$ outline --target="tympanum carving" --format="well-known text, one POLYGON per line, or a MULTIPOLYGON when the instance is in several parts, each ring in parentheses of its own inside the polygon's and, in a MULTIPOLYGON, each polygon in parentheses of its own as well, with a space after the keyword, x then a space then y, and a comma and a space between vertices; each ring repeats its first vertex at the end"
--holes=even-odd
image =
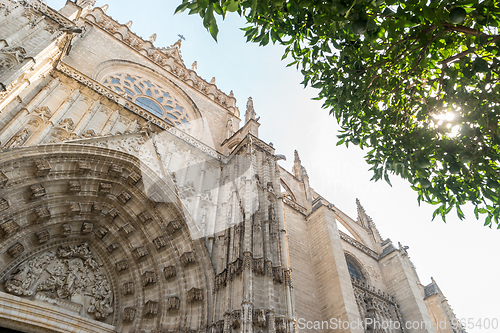
POLYGON ((81 305, 85 309, 86 313, 98 320, 106 319, 113 311, 113 293, 109 282, 100 265, 96 260, 87 243, 77 245, 70 245, 62 246, 55 251, 48 251, 37 257, 28 260, 20 264, 15 270, 5 281, 5 288, 8 293, 23 297, 32 297, 38 300, 50 300, 55 304, 81 305))

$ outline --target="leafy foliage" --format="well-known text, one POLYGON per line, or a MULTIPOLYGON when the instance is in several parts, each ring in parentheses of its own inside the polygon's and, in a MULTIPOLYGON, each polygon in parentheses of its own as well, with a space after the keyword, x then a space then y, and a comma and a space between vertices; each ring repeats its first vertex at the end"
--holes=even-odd
POLYGON ((440 215, 443 219, 454 207, 460 219, 465 218, 461 208, 467 201, 474 205, 476 218, 483 214, 486 226, 499 225, 500 209, 499 161, 500 157, 500 100, 499 67, 500 37, 497 32, 500 21, 500 8, 497 0, 409 0, 403 1, 385 0, 183 0, 176 12, 188 10, 190 14, 200 14, 205 26, 215 39, 218 31, 215 16, 224 16, 229 12, 236 12, 246 17, 248 25, 243 29, 248 40, 264 45, 279 42, 287 47, 283 58, 290 56, 294 59, 289 65, 296 65, 304 77, 303 84, 320 89, 318 97, 336 118, 342 128, 338 144, 354 144, 370 148, 365 158, 374 174, 373 180, 385 179, 390 184, 389 174, 395 174, 407 179, 418 194, 418 200, 438 206, 433 217, 440 215))

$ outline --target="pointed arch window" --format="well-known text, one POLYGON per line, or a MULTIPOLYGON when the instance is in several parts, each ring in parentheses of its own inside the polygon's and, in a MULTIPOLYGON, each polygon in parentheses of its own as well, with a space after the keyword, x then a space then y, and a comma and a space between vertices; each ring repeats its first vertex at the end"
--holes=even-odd
POLYGON ((171 125, 191 134, 192 129, 192 125, 190 117, 181 104, 174 96, 161 85, 149 79, 139 76, 127 73, 117 73, 105 77, 102 82, 106 87, 119 94, 156 116, 164 120, 171 125))
POLYGON ((361 267, 357 261, 351 255, 345 254, 345 257, 349 273, 351 277, 355 277, 357 280, 365 282, 367 280, 366 279, 365 275, 364 275, 361 267))

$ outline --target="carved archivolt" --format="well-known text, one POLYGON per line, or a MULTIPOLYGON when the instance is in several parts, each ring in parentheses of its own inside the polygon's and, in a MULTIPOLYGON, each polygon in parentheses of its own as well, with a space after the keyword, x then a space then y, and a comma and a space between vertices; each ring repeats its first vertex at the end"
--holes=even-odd
POLYGON ((67 309, 86 313, 97 320, 106 319, 113 311, 113 294, 109 281, 89 247, 87 243, 72 245, 63 246, 53 251, 48 251, 34 258, 21 263, 14 272, 5 282, 5 288, 8 293, 23 297, 30 297, 36 300, 45 301, 67 309))

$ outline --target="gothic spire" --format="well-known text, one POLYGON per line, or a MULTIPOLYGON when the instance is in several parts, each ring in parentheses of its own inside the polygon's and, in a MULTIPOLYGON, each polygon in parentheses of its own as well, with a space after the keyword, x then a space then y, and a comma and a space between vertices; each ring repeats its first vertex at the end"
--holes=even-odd
POLYGON ((358 212, 357 223, 362 224, 360 225, 372 231, 373 234, 377 242, 382 242, 382 238, 377 228, 371 217, 367 214, 364 208, 361 204, 358 198, 356 198, 357 212, 358 212))
POLYGON ((101 7, 100 7, 103 12, 106 13, 107 9, 108 11, 109 6, 110 5, 106 4, 104 5, 101 7))

